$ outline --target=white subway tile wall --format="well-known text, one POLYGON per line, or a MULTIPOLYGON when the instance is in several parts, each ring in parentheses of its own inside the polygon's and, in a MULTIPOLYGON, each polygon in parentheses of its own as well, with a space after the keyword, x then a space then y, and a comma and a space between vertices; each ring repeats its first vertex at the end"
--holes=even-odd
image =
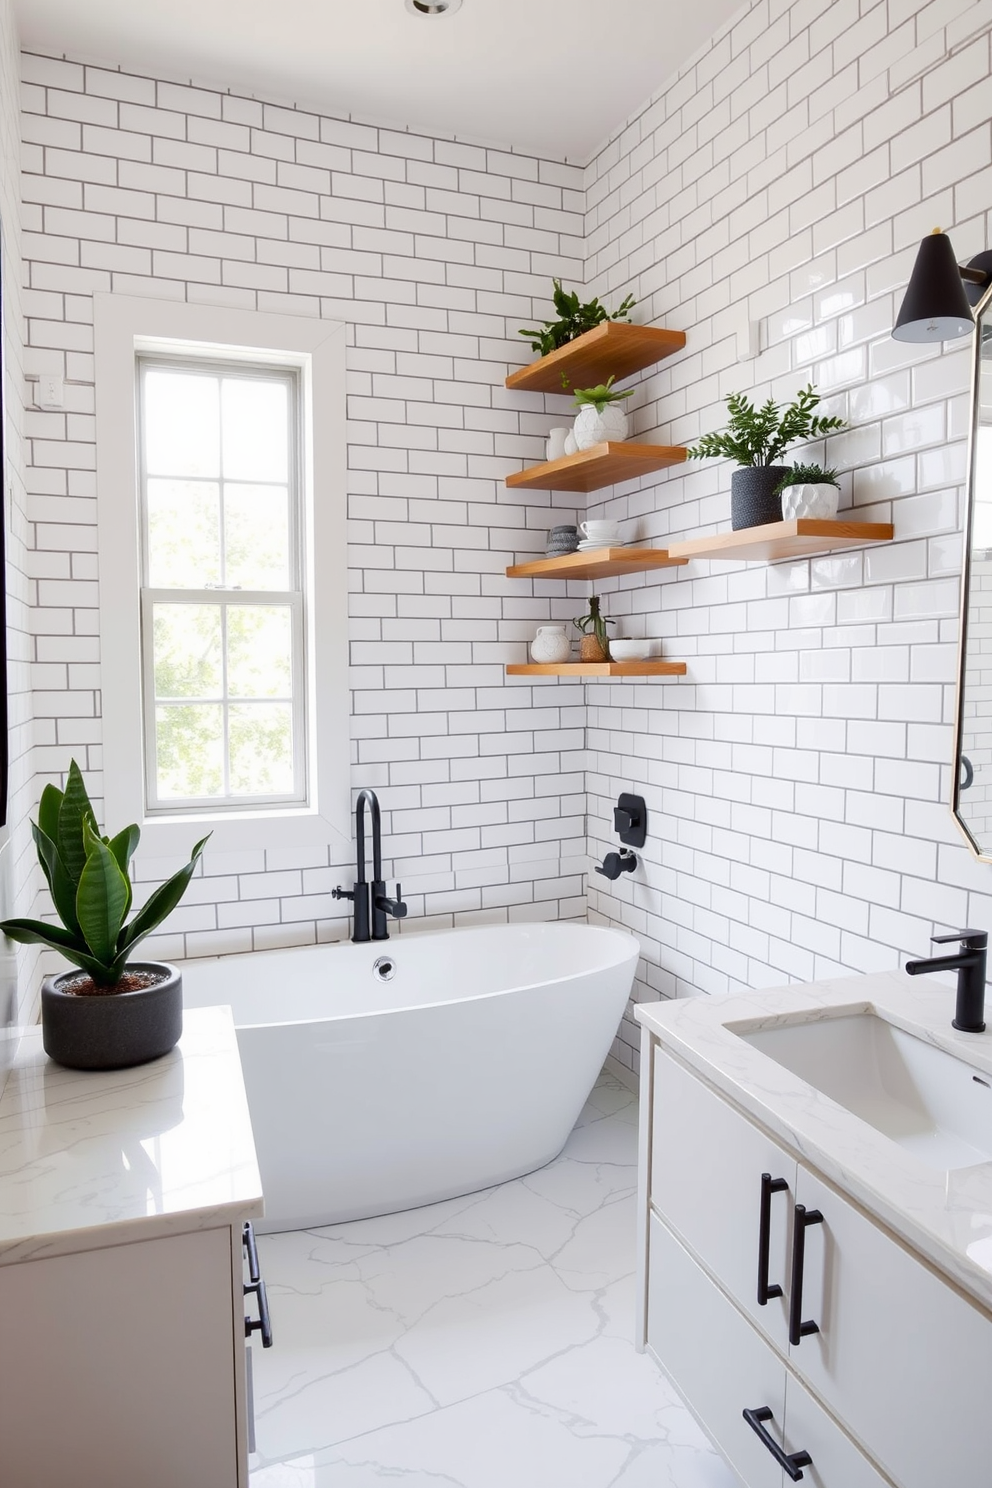
MULTIPOLYGON (((630 927, 645 946, 635 997, 649 999, 899 965, 901 954, 924 952, 934 926, 992 922, 989 869, 970 860, 947 811, 969 370, 967 348, 907 348, 888 336, 919 238, 939 222, 963 259, 992 241, 991 4, 757 2, 718 35, 610 140, 586 168, 340 120, 207 89, 42 56, 23 57, 27 376, 64 371, 67 412, 29 414, 39 779, 55 777, 73 751, 100 782, 99 647, 96 600, 91 294, 103 289, 344 319, 349 325, 349 477, 354 781, 382 791, 389 873, 402 880, 412 915, 431 924, 584 914, 630 927), (506 368, 530 357, 515 331, 546 314, 552 273, 614 302, 633 291, 641 319, 687 331, 686 351, 635 378, 634 429, 640 437, 681 444, 723 423, 723 397, 734 388, 786 401, 811 378, 851 427, 808 451, 841 470, 842 509, 897 524, 893 546, 772 565, 706 564, 599 585, 622 634, 661 638, 665 654, 690 663, 684 682, 576 683, 503 677, 538 622, 577 614, 587 586, 506 580, 505 563, 540 552, 550 523, 580 517, 569 497, 506 492, 504 474, 540 459, 545 435, 567 405, 504 390, 506 368), (612 885, 586 871, 612 845, 611 801, 621 787, 646 795, 651 825, 638 872, 612 885), (746 322, 761 322, 760 356, 736 360, 746 322)), ((350 869, 323 857, 261 852, 251 857, 215 853, 155 950, 190 956, 338 937, 345 929, 327 893, 350 869)), ((625 535, 655 542, 729 525, 729 465, 704 462, 588 498, 589 515, 619 518, 625 535)), ((636 1069, 636 1029, 625 1018, 613 1054, 636 1069)))
MULTIPOLYGON (((0 0, 0 214, 4 315, 3 369, 5 414, 2 489, 5 516, 9 797, 8 808, 9 836, 0 847, 0 897, 6 913, 23 912, 33 899, 39 878, 28 821, 34 790, 32 695, 33 629, 30 612, 33 598, 32 536, 24 478, 24 308, 21 284, 19 50, 11 0, 0 0)), ((9 1002, 6 980, 0 984, 0 1088, 21 1024, 34 1014, 28 998, 9 1002)), ((29 987, 38 958, 34 949, 17 950, 18 984, 29 987)))
MULTIPOLYGON (((633 929, 646 947, 634 998, 715 993, 856 971, 896 969, 906 954, 927 954, 934 929, 992 925, 992 869, 972 860, 948 812, 970 362, 969 343, 913 348, 889 337, 920 237, 937 224, 949 231, 962 261, 992 243, 992 5, 940 1, 851 5, 802 0, 751 5, 622 128, 587 167, 586 286, 609 300, 633 292, 644 320, 686 330, 685 353, 640 378, 634 405, 637 434, 681 445, 722 426, 730 390, 785 402, 810 380, 850 428, 810 447, 807 455, 840 470, 842 514, 896 523, 893 545, 771 566, 694 562, 672 576, 608 583, 608 608, 628 634, 662 637, 664 653, 689 662, 683 685, 605 684, 587 688, 590 852, 610 846, 610 802, 620 788, 645 794, 650 828, 638 873, 611 886, 590 878, 590 914, 633 929), (757 359, 738 361, 738 332, 759 320, 762 349, 757 359)), ((605 492, 592 514, 636 521, 638 534, 655 542, 729 527, 730 463, 704 460, 651 485, 605 492)), ((637 1028, 626 1017, 613 1052, 636 1069, 637 1028)))
MULTIPOLYGON (((584 196, 579 167, 353 123, 214 91, 50 57, 22 58, 28 398, 42 372, 64 373, 66 411, 28 413, 36 639, 37 784, 59 777, 75 754, 99 796, 101 784, 101 676, 97 600, 96 531, 92 295, 106 291, 231 305, 347 321, 353 784, 377 788, 384 808, 385 872, 402 883, 412 926, 585 915, 584 697, 579 684, 540 692, 503 674, 550 608, 503 573, 517 555, 542 552, 550 524, 575 518, 573 499, 508 493, 503 475, 539 458, 553 418, 534 397, 507 393, 507 365, 530 357, 516 330, 539 314, 553 273, 582 282, 584 196)), ((355 876, 351 862, 329 862, 328 853, 208 852, 189 895, 148 949, 164 956, 193 956, 314 942, 347 934, 347 916, 329 890, 355 876)), ((174 866, 143 856, 136 872, 147 883, 174 866)))

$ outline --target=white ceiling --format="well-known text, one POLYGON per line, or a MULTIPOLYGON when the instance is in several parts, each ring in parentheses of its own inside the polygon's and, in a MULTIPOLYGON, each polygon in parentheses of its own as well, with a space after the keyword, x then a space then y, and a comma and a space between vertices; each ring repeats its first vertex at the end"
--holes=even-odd
POLYGON ((412 16, 398 0, 108 0, 15 0, 24 48, 108 63, 155 76, 166 74, 295 103, 325 113, 403 125, 582 162, 717 29, 744 4, 746 0, 465 0, 459 13, 436 17, 412 16))

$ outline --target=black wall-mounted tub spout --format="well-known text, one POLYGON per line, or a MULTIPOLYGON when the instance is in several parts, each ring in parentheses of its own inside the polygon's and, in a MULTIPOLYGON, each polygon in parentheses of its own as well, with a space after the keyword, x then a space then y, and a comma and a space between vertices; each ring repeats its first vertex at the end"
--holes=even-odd
POLYGON ((904 970, 910 975, 956 969, 958 974, 955 1016, 951 1026, 961 1031, 979 1033, 985 1031, 984 1010, 988 932, 965 930, 930 937, 934 943, 943 944, 960 941, 961 949, 957 954, 907 961, 904 970))
POLYGON ((332 890, 332 898, 352 900, 354 904, 354 930, 352 941, 356 943, 388 939, 388 918, 404 918, 409 910, 401 897, 401 886, 397 884, 395 899, 386 895, 381 864, 381 816, 379 803, 374 790, 363 788, 358 794, 355 813, 356 831, 357 877, 352 892, 339 887, 332 890), (365 835, 365 811, 368 804, 371 817, 373 876, 370 884, 366 877, 365 835))

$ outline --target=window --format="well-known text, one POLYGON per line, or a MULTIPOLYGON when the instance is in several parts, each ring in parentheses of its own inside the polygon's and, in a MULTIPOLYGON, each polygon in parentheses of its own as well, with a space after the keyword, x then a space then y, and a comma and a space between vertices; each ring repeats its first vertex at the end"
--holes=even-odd
POLYGON ((346 327, 341 323, 224 307, 100 293, 94 297, 97 498, 104 817, 109 822, 139 822, 145 853, 186 855, 193 834, 211 830, 211 852, 299 851, 347 854, 351 837, 347 625, 345 365, 346 327))
POLYGON ((306 798, 303 568, 301 546, 298 374, 288 369, 140 356, 138 374, 142 586, 141 616, 146 798, 149 812, 303 802, 306 798))

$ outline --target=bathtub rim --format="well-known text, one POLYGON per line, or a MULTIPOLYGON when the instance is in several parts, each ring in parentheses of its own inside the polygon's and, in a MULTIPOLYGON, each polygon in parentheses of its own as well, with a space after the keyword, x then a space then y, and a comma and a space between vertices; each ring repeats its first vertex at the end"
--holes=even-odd
MULTIPOLYGON (((190 1006, 221 1005, 231 1006, 236 1030, 241 1031, 296 1027, 369 1018, 380 1018, 501 998, 523 992, 539 992, 587 975, 592 971, 612 969, 624 965, 632 956, 635 962, 641 955, 640 942, 631 931, 610 925, 591 925, 584 921, 523 922, 519 928, 553 925, 604 932, 616 940, 630 942, 630 949, 602 967, 577 967, 560 976, 546 978, 536 982, 517 982, 511 986, 451 999, 423 1001, 410 1004, 394 1003, 387 1007, 301 1017, 284 1017, 272 1020, 239 1022, 233 1004, 221 1001, 215 1004, 196 1003, 190 1006)), ((354 944, 349 938, 303 946, 269 948, 265 950, 185 959, 175 962, 180 972, 192 964, 229 962, 247 958, 275 956, 288 957, 304 951, 329 950, 354 944)), ((425 939, 434 936, 451 937, 465 932, 518 928, 512 925, 470 925, 444 929, 405 932, 407 938, 425 939)), ((388 947, 395 939, 387 941, 360 943, 388 947)), ((403 937, 397 936, 394 943, 401 943, 403 937)))

